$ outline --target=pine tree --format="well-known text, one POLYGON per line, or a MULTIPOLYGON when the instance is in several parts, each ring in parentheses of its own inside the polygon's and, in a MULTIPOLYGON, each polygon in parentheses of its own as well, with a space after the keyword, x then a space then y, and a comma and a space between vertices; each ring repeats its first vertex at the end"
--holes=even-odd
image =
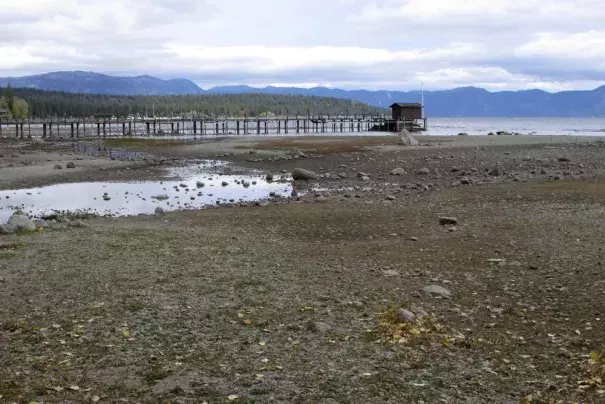
POLYGON ((9 111, 10 111, 13 116, 15 116, 15 112, 14 109, 15 105, 14 100, 14 91, 10 83, 9 82, 5 92, 6 103, 9 111))

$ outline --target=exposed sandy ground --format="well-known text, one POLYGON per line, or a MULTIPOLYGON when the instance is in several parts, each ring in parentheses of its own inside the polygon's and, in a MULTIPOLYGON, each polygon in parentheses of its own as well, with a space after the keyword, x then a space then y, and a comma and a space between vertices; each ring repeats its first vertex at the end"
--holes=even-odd
MULTIPOLYGON (((60 142, 48 142, 43 145, 3 140, 0 144, 0 189, 20 188, 40 186, 61 182, 71 182, 117 180, 138 180, 156 178, 162 174, 158 168, 158 162, 143 157, 131 158, 120 158, 120 153, 115 153, 119 158, 109 159, 111 151, 93 152, 84 152, 74 148, 74 143, 60 142), (69 162, 75 163, 75 168, 66 168, 69 162), (58 164, 62 169, 55 169, 58 164)), ((96 145, 96 141, 85 144, 91 147, 96 145)))
MULTIPOLYGON (((103 143, 109 146, 133 146, 138 150, 142 150, 187 156, 222 156, 226 154, 245 154, 252 150, 256 150, 261 156, 273 156, 280 155, 279 150, 262 146, 277 142, 286 143, 294 143, 306 149, 312 149, 314 145, 349 144, 364 145, 369 148, 404 149, 397 145, 397 137, 393 135, 380 135, 378 136, 246 136, 209 138, 201 140, 191 141, 140 139, 110 139, 103 143)), ((601 143, 605 141, 605 137, 581 136, 536 136, 416 136, 422 147, 469 147, 530 145, 560 145, 601 143)))
MULTIPOLYGON (((0 396, 0 402, 37 402, 328 403, 605 403, 605 358, 597 356, 605 347, 603 266, 605 225, 605 148, 594 140, 587 145, 568 143, 401 149, 388 140, 334 144, 330 139, 306 141, 272 139, 270 143, 238 149, 244 153, 225 157, 241 164, 273 172, 298 166, 312 169, 321 175, 313 184, 330 189, 324 202, 315 202, 315 193, 263 207, 223 208, 146 217, 90 220, 84 228, 60 224, 53 230, 31 235, 0 236, 0 396), (431 315, 418 323, 399 325, 392 314, 395 308, 420 306, 431 315), (428 285, 440 285, 451 292, 451 298, 438 298, 422 291, 428 285), (439 225, 439 216, 457 216, 456 227, 439 225), (388 174, 399 166, 407 173, 399 176, 388 174), (271 154, 262 155, 260 147, 269 147, 271 154), (487 172, 498 166, 498 176, 487 172)), ((163 146, 165 155, 177 156, 183 145, 163 146)), ((210 154, 207 149, 194 152, 196 158, 210 154)))

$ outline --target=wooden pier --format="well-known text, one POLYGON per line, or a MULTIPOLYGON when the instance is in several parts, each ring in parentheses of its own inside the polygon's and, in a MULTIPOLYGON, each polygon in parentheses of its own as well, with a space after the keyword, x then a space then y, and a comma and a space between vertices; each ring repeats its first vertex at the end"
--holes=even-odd
POLYGON ((36 119, 0 121, 0 137, 78 138, 128 136, 134 137, 149 136, 202 136, 243 135, 298 134, 369 132, 394 132, 406 128, 413 131, 425 131, 427 127, 427 119, 402 119, 396 120, 380 116, 364 117, 275 117, 210 119, 206 118, 148 118, 138 119, 116 118, 93 119, 75 118, 53 119, 36 119))

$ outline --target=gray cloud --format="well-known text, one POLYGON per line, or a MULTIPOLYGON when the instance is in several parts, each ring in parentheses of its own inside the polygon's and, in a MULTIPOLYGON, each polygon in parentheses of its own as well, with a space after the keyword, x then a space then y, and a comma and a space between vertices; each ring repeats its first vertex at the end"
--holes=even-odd
POLYGON ((221 84, 329 85, 350 88, 412 89, 424 82, 427 88, 447 88, 462 85, 476 85, 494 89, 516 89, 537 87, 549 90, 593 87, 605 78, 605 29, 598 23, 605 18, 605 7, 600 0, 577 0, 573 2, 558 0, 476 0, 472 2, 453 2, 446 0, 204 0, 32 0, 23 1, 0 0, 0 76, 15 76, 49 71, 78 69, 128 75, 149 74, 161 77, 187 77, 206 87, 221 84))

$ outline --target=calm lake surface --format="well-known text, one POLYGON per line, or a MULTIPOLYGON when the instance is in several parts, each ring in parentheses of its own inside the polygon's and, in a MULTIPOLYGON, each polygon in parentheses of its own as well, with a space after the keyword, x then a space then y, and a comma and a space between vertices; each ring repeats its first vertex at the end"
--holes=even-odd
POLYGON ((161 207, 166 211, 198 209, 211 205, 257 201, 267 199, 273 196, 290 197, 293 189, 288 177, 277 177, 275 182, 266 182, 264 174, 236 175, 220 175, 202 165, 169 170, 170 174, 178 176, 181 180, 167 180, 127 182, 90 182, 59 184, 36 188, 0 191, 0 223, 6 222, 17 208, 32 216, 38 217, 56 212, 79 212, 118 216, 144 214, 153 214, 157 207, 161 207))
POLYGON ((597 118, 429 118, 428 121, 428 131, 424 134, 431 135, 456 135, 462 131, 471 135, 486 135, 490 132, 502 131, 515 132, 526 134, 533 133, 537 135, 560 135, 605 136, 605 118, 601 117, 597 118))

